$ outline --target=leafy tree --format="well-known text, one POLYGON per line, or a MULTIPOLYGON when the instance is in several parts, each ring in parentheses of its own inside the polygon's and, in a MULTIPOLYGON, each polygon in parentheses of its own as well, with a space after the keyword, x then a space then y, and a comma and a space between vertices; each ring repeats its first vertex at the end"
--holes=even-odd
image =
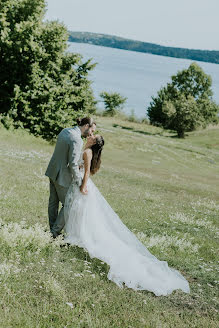
POLYGON ((178 98, 173 101, 165 101, 163 105, 163 110, 169 119, 170 126, 174 126, 174 130, 176 130, 179 138, 184 138, 185 134, 185 131, 191 131, 193 130, 202 123, 202 118, 199 114, 199 109, 194 98, 190 95, 186 98, 184 94, 180 94, 178 98))
POLYGON ((177 131, 178 137, 184 137, 186 131, 193 131, 199 126, 205 127, 210 123, 216 123, 218 120, 217 114, 219 111, 219 106, 214 103, 212 99, 212 92, 211 88, 212 82, 211 77, 205 73, 196 63, 192 63, 187 70, 185 69, 177 73, 177 75, 172 76, 172 81, 158 91, 157 97, 152 97, 152 101, 148 109, 148 114, 151 124, 171 129, 177 131))
POLYGON ((165 111, 163 111, 163 106, 164 102, 168 101, 172 101, 170 100, 173 99, 177 98, 177 92, 172 86, 169 82, 167 86, 160 89, 157 94, 157 98, 152 96, 152 102, 151 102, 147 113, 151 124, 155 125, 156 126, 161 126, 165 128, 168 128, 170 124, 169 115, 168 117, 165 111))
POLYGON ((210 97, 212 97, 213 93, 211 89, 212 84, 212 80, 210 75, 205 74, 205 73, 199 65, 195 63, 192 63, 189 67, 189 68, 178 72, 177 74, 172 76, 172 84, 173 88, 187 96, 191 95, 192 96, 197 100, 205 96, 210 97))
POLYGON ((44 21, 45 7, 45 0, 1 0, 0 5, 0 111, 3 123, 8 118, 12 118, 15 126, 22 126, 36 135, 41 135, 47 139, 52 139, 59 133, 62 128, 68 125, 72 125, 77 117, 82 115, 86 112, 95 110, 95 102, 87 75, 94 66, 90 60, 82 63, 80 55, 66 52, 67 48, 68 33, 64 26, 56 21, 50 22, 44 21))
POLYGON ((101 94, 100 92, 100 97, 102 97, 104 102, 106 111, 105 114, 110 116, 114 116, 117 112, 117 111, 121 109, 122 105, 126 102, 127 98, 123 97, 118 93, 114 93, 102 92, 101 94))

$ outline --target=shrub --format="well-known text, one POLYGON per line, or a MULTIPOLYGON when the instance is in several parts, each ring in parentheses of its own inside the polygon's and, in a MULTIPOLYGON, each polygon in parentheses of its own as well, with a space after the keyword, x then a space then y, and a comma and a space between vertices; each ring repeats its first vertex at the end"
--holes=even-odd
POLYGON ((100 92, 100 97, 102 97, 105 105, 105 115, 113 116, 121 109, 123 104, 126 102, 127 98, 123 97, 118 93, 114 93, 102 92, 101 94, 100 92))
POLYGON ((212 82, 210 76, 205 74, 203 70, 195 63, 192 63, 187 70, 185 69, 177 73, 177 75, 172 76, 172 82, 167 84, 167 86, 162 88, 158 91, 157 97, 152 97, 152 101, 148 109, 148 114, 151 124, 159 126, 177 131, 178 137, 184 138, 186 131, 193 131, 199 126, 205 127, 210 123, 218 123, 218 118, 217 114, 219 111, 219 106, 212 101, 212 92, 211 88, 212 82))

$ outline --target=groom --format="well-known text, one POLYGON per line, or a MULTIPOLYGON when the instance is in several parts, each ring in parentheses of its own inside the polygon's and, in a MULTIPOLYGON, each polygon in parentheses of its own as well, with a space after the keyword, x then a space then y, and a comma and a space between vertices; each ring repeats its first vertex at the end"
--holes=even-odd
POLYGON ((81 185, 82 181, 79 171, 79 160, 81 160, 83 142, 81 137, 85 137, 92 136, 96 128, 96 124, 92 118, 87 117, 77 120, 78 125, 72 128, 66 128, 61 131, 58 136, 54 152, 47 168, 45 175, 49 177, 50 181, 50 194, 49 198, 48 211, 50 230, 54 239, 61 233, 64 226, 64 203, 67 192, 72 180, 79 186, 81 185), (62 207, 58 213, 59 203, 61 201, 62 207))

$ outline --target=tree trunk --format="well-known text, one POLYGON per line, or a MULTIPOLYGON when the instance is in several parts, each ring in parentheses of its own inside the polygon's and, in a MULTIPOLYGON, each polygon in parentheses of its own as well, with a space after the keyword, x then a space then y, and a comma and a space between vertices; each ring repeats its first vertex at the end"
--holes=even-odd
POLYGON ((185 135, 184 130, 179 130, 177 131, 178 137, 179 138, 185 138, 185 135))

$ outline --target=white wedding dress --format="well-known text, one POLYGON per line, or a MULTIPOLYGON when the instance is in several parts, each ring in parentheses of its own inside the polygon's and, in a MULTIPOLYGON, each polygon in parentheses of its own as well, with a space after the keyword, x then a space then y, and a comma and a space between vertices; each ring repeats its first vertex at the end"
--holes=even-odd
POLYGON ((116 283, 119 287, 123 287, 123 283, 128 287, 137 290, 147 290, 154 293, 157 296, 170 294, 173 290, 180 289, 188 294, 190 290, 188 282, 179 272, 173 269, 169 268, 167 262, 160 261, 147 250, 147 249, 123 223, 101 194, 90 178, 87 185, 88 189, 88 194, 83 196, 77 185, 72 184, 69 188, 66 198, 64 210, 65 216, 65 242, 74 245, 84 248, 89 254, 91 258, 95 257, 107 263, 110 267, 107 278, 116 283))

